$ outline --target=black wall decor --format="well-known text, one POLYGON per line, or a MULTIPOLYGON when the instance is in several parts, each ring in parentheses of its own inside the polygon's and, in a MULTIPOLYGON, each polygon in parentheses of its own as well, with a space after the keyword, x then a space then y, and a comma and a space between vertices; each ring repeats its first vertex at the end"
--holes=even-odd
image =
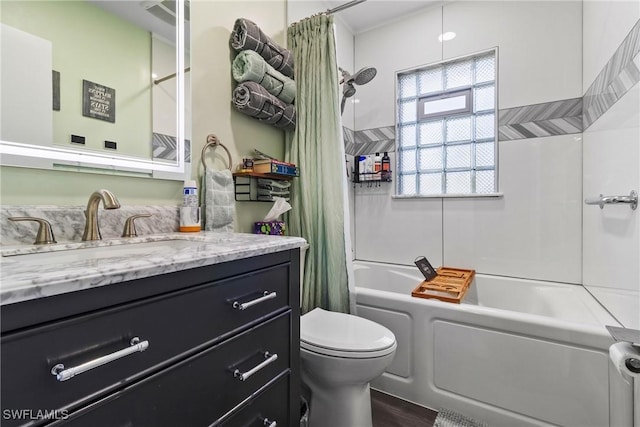
POLYGON ((60 111, 60 72, 58 71, 52 70, 52 90, 53 90, 52 94, 53 100, 52 107, 54 111, 60 111))
POLYGON ((115 124, 115 89, 110 88, 87 80, 83 80, 83 116, 90 117, 110 122, 115 124))

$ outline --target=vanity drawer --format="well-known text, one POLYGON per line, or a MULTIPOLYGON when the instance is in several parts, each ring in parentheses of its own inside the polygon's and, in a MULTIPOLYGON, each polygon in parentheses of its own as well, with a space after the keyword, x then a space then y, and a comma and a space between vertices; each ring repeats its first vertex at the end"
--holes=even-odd
MULTIPOLYGON (((23 409, 42 410, 71 409, 148 375, 166 366, 259 323, 269 316, 288 309, 290 276, 289 263, 251 273, 124 305, 36 328, 3 336, 2 341, 1 377, 2 385, 2 409, 23 409), (64 381, 58 381, 50 371, 56 364, 64 364, 65 368, 74 367, 129 347, 132 337, 138 337, 143 342, 148 340, 148 348, 142 352, 135 352, 64 381), (238 305, 256 300, 260 302, 242 308, 238 305), (275 292, 274 298, 263 299, 265 290, 270 297, 275 292)), ((4 420, 3 425, 21 425, 18 421, 4 420)), ((288 330, 281 332, 282 336, 289 336, 288 330)))
MULTIPOLYGON (((294 421, 289 420, 291 402, 283 397, 287 396, 289 392, 289 384, 291 380, 291 376, 287 375, 281 378, 261 392, 258 396, 236 412, 218 422, 212 424, 211 427, 234 427, 238 426, 247 427, 269 427, 274 422, 279 426, 300 425, 294 421)), ((299 403, 296 398, 294 403, 299 403)))
MULTIPOLYGON (((289 354, 288 331, 290 327, 290 314, 286 313, 270 321, 216 346, 212 347, 77 412, 66 419, 51 426, 80 427, 114 427, 127 426, 144 427, 209 426, 244 401, 245 405, 233 412, 242 413, 250 407, 257 416, 256 403, 266 400, 275 407, 268 413, 280 417, 287 417, 289 404, 289 354), (235 368, 245 372, 265 359, 262 355, 265 351, 279 355, 277 359, 243 381, 234 376, 235 368)), ((224 417, 230 421, 225 426, 246 425, 234 422, 232 417, 224 417)))

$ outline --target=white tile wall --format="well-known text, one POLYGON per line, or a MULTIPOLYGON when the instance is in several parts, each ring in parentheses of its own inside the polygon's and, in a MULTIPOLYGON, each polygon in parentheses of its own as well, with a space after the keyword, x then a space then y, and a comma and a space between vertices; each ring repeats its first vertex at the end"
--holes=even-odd
POLYGON ((497 199, 444 199, 444 261, 446 265, 474 268, 481 273, 574 283, 581 283, 581 142, 574 135, 566 135, 526 140, 500 142, 499 150, 500 172, 499 187, 504 197, 497 199))
POLYGON ((442 199, 411 199, 405 200, 391 199, 394 183, 381 183, 381 187, 376 188, 356 187, 355 207, 356 245, 356 259, 399 264, 412 265, 416 257, 424 254, 434 267, 442 265, 442 199))
MULTIPOLYGON (((356 212, 355 207, 355 189, 353 184, 349 183, 348 189, 349 211, 349 215, 350 234, 352 247, 351 250, 352 255, 352 259, 355 259, 356 234, 355 221, 355 216, 356 212)), ((349 172, 349 181, 353 180, 352 170, 354 163, 354 156, 347 155, 349 172)))
MULTIPOLYGON (((432 7, 412 15, 400 21, 357 35, 355 41, 355 68, 359 69, 366 66, 373 66, 377 68, 377 76, 369 83, 363 86, 358 86, 355 98, 360 101, 356 106, 356 115, 355 122, 358 130, 362 130, 395 124, 395 73, 400 70, 441 61, 441 44, 436 40, 441 31, 441 7, 432 7)), ((359 6, 365 12, 366 4, 359 6)))
MULTIPOLYGON (((640 210, 632 211, 628 206, 607 206, 602 210, 597 206, 583 206, 583 284, 625 327, 640 328, 640 210)), ((634 87, 620 99, 588 128, 583 132, 583 193, 585 198, 597 197, 601 193, 607 195, 627 195, 632 189, 640 191, 640 173, 638 167, 640 163, 640 84, 636 83, 634 87)), ((640 3, 636 1, 589 1, 584 3, 583 56, 583 86, 586 91, 640 18, 640 3)))
MULTIPOLYGON (((337 52, 338 66, 352 73, 356 71, 354 68, 354 36, 346 25, 340 20, 338 15, 335 20, 337 52)), ((349 97, 349 102, 346 102, 344 111, 342 117, 343 125, 352 130, 355 130, 354 117, 354 104, 350 101, 354 99, 349 97)), ((342 90, 342 86, 340 86, 340 90, 342 90)))
POLYGON ((498 74, 500 91, 498 104, 500 109, 572 98, 581 97, 581 83, 582 1, 501 1, 495 2, 473 1, 460 1, 445 5, 443 15, 444 31, 451 31, 457 34, 454 39, 443 43, 443 59, 453 58, 494 47, 499 46, 499 65, 498 74))
POLYGON ((640 2, 636 0, 625 0, 601 1, 585 1, 583 13, 583 41, 584 45, 583 58, 583 91, 586 91, 611 57, 620 44, 640 17, 640 2))
MULTIPOLYGON (((583 271, 584 285, 590 289, 597 288, 594 293, 604 297, 600 299, 606 306, 624 324, 623 318, 635 319, 635 326, 624 325, 639 328, 640 322, 640 210, 633 211, 627 206, 607 206, 602 210, 597 206, 584 206, 583 243, 583 271), (633 313, 632 308, 627 308, 623 299, 614 300, 604 295, 614 291, 635 291, 635 298, 629 298, 627 302, 635 301, 636 316, 630 316, 624 313, 633 313)), ((638 167, 640 163, 640 82, 593 124, 584 134, 584 176, 583 180, 584 196, 588 198, 596 197, 600 194, 611 195, 628 195, 631 189, 640 190, 640 173, 638 167)))
MULTIPOLYGON (((581 197, 582 163, 581 142, 572 135, 505 142, 500 145, 500 190, 505 197, 497 199, 425 199, 401 200, 389 198, 394 190, 390 187, 382 191, 356 188, 356 259, 409 264, 422 253, 435 264, 474 268, 483 273, 574 283, 581 283, 581 197)), ((452 2, 356 36, 355 47, 355 68, 372 65, 378 68, 378 76, 369 84, 358 89, 359 103, 356 108, 356 129, 361 130, 394 124, 395 93, 394 88, 396 71, 439 61, 444 55, 447 59, 499 46, 499 78, 500 108, 581 97, 581 2, 514 2, 452 2), (444 19, 445 30, 458 32, 457 38, 442 45, 437 39, 444 19)))

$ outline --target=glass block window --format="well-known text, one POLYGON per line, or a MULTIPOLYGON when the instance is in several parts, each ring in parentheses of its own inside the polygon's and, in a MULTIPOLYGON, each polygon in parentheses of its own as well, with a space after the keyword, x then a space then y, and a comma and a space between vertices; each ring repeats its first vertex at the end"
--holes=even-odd
POLYGON ((397 134, 398 169, 397 194, 410 196, 454 194, 472 194, 493 193, 497 191, 496 120, 497 105, 496 49, 459 59, 447 61, 397 74, 397 134))

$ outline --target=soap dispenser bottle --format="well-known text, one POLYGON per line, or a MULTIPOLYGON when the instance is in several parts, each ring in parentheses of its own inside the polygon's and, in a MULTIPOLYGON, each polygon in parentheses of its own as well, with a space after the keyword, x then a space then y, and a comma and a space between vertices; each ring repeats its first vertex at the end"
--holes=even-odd
POLYGON ((197 232, 201 231, 201 220, 197 186, 195 180, 189 180, 185 182, 183 190, 183 205, 180 209, 180 232, 197 232))

